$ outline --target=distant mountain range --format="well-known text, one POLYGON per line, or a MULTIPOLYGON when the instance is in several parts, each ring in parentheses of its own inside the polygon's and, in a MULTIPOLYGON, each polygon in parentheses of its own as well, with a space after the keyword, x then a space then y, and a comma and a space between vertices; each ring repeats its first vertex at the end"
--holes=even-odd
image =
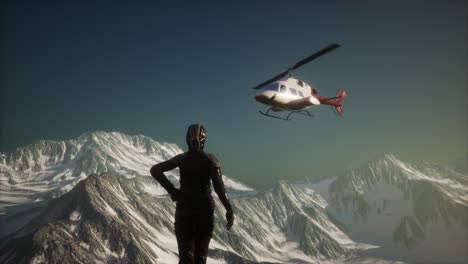
MULTIPOLYGON (((235 209, 236 222, 231 232, 224 230, 224 210, 217 199, 216 224, 210 247, 208 263, 380 263, 448 261, 466 263, 468 208, 468 177, 446 167, 433 164, 418 167, 401 161, 392 155, 387 155, 341 177, 316 183, 308 180, 294 183, 281 182, 269 190, 256 190, 223 175, 235 209)), ((157 142, 146 136, 131 136, 116 132, 92 132, 68 141, 41 141, 18 149, 11 153, 0 153, 0 263, 177 263, 177 247, 173 226, 175 205, 160 186, 149 174, 150 166, 183 152, 177 145, 157 142)), ((178 170, 168 173, 170 180, 177 185, 178 170)))
POLYGON ((426 163, 417 166, 400 160, 392 154, 384 156, 359 168, 347 172, 344 176, 314 184, 301 184, 315 190, 328 201, 327 210, 336 222, 343 223, 346 228, 346 232, 354 241, 362 241, 380 246, 379 248, 367 251, 364 255, 392 259, 403 260, 413 263, 468 263, 468 177, 448 167, 437 164, 426 163))

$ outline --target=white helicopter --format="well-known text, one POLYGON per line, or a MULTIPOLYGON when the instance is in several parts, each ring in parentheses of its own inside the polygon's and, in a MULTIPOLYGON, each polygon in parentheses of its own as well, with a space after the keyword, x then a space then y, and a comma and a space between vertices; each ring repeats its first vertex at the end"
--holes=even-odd
POLYGON ((292 71, 317 58, 341 46, 337 44, 332 44, 298 62, 292 67, 280 74, 261 84, 253 88, 258 89, 265 87, 254 98, 259 102, 270 106, 266 113, 259 111, 262 114, 266 116, 284 120, 288 120, 292 114, 300 114, 313 117, 307 109, 313 106, 317 106, 322 104, 326 105, 330 105, 337 115, 342 116, 342 99, 346 99, 347 95, 345 91, 338 90, 335 97, 328 98, 320 95, 311 86, 300 80, 296 79, 291 76, 292 71), (268 114, 271 111, 277 112, 282 111, 288 111, 289 113, 286 118, 268 114), (290 76, 285 80, 278 81, 288 75, 290 76))

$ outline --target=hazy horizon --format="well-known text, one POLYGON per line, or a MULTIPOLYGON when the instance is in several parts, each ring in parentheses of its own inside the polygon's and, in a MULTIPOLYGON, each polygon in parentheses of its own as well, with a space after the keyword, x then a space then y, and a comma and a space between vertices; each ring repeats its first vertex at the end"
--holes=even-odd
MULTIPOLYGON (((225 175, 234 180, 255 188, 268 188, 276 186, 280 181, 285 180, 295 181, 310 180, 314 181, 342 176, 350 172, 350 170, 355 170, 363 167, 367 167, 368 164, 384 158, 388 158, 389 155, 401 160, 401 158, 392 153, 382 153, 362 163, 341 172, 335 175, 330 175, 326 176, 322 175, 305 175, 301 177, 289 178, 270 179, 270 181, 258 183, 249 179, 240 179, 234 175, 225 175)), ((72 140, 76 140, 82 137, 86 137, 87 134, 96 133, 118 133, 130 136, 146 136, 148 135, 138 134, 132 135, 123 133, 119 131, 101 131, 88 131, 83 133, 77 137, 63 140, 53 140, 47 139, 39 140, 27 145, 21 146, 10 152, 0 152, 7 155, 14 152, 33 145, 41 141, 45 141, 62 142, 72 140)), ((467 164, 462 162, 466 157, 461 157, 446 163, 435 162, 438 164, 449 167, 456 170, 461 173, 467 173, 467 164)), ((173 142, 166 142, 153 138, 149 137, 157 142, 162 143, 176 144, 183 152, 187 151, 187 147, 183 145, 183 147, 173 142)), ((428 162, 432 163, 434 162, 423 160, 411 162, 414 166, 423 165, 428 162)), ((118 156, 119 152, 114 154, 118 156)), ((402 160, 404 162, 408 161, 402 160)), ((148 171, 147 175, 149 175, 148 171)))

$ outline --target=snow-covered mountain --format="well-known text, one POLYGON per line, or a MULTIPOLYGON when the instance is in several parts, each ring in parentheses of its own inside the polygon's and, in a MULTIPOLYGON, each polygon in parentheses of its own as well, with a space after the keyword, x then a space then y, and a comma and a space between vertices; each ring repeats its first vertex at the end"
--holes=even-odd
MULTIPOLYGON (((0 238, 14 231, 39 213, 52 198, 56 198, 71 190, 76 184, 91 174, 99 174, 112 171, 133 179, 133 183, 140 192, 148 192, 154 195, 166 195, 165 190, 153 180, 149 173, 151 166, 183 152, 177 145, 157 142, 150 138, 142 135, 132 136, 117 132, 100 132, 85 133, 76 139, 65 141, 58 141, 42 140, 30 145, 22 147, 11 153, 0 153, 0 238)), ((225 184, 230 193, 242 193, 253 189, 230 179, 224 176, 225 184)), ((178 170, 167 173, 169 177, 178 183, 178 170)))
POLYGON ((316 184, 301 184, 317 191, 329 203, 327 210, 336 222, 341 223, 350 237, 356 241, 360 241, 381 246, 376 249, 363 252, 363 254, 389 259, 408 261, 412 263, 468 263, 468 175, 463 175, 452 169, 438 164, 425 163, 421 165, 414 165, 400 160, 392 154, 384 156, 357 169, 349 171, 346 175, 316 184))
MULTIPOLYGON (((3 202, 13 200, 14 203, 23 202, 28 202, 40 199, 44 199, 43 195, 47 194, 54 198, 68 191, 78 182, 93 173, 101 173, 111 171, 119 173, 129 178, 140 176, 148 176, 150 167, 155 164, 168 159, 183 152, 176 144, 161 143, 143 135, 131 136, 116 132, 99 132, 85 133, 76 139, 65 141, 58 141, 42 140, 30 145, 18 149, 12 153, 0 153, 0 181, 5 188, 0 189, 2 197, 6 197, 3 202)), ((248 187, 228 180, 227 186, 239 190, 248 190, 248 187)), ((1 203, 0 208, 0 214, 8 204, 1 203)), ((174 171, 171 175, 177 178, 178 173, 174 171)))
MULTIPOLYGON (((105 173, 101 175, 94 174, 77 184, 71 191, 50 203, 46 210, 22 229, 11 236, 1 248, 0 262, 5 263, 31 262, 64 263, 93 263, 97 262, 110 263, 177 263, 177 247, 173 227, 174 203, 167 197, 157 197, 147 193, 139 193, 133 186, 131 179, 112 173, 105 173)), ((224 230, 224 210, 216 198, 215 229, 213 238, 210 244, 209 263, 297 263, 325 263, 333 261, 343 262, 350 257, 353 249, 364 249, 372 246, 352 242, 329 218, 323 208, 323 200, 311 190, 296 187, 287 183, 281 183, 271 190, 232 199, 236 214, 236 224, 230 232, 224 230)))
MULTIPOLYGON (((177 259, 177 248, 173 227, 175 205, 157 183, 146 173, 153 164, 169 158, 182 151, 175 145, 156 142, 145 136, 129 136, 119 133, 94 132, 82 135, 78 139, 62 142, 42 141, 8 154, 2 154, 0 176, 2 187, 2 229, 8 226, 0 246, 0 263, 35 263, 175 263, 177 259)), ((315 191, 283 182, 269 190, 255 190, 224 176, 236 213, 236 223, 230 232, 224 230, 224 210, 216 198, 215 229, 209 252, 209 263, 291 263, 317 263, 375 261, 371 259, 356 258, 355 252, 376 247, 367 244, 354 242, 334 223, 325 210, 327 203, 315 191)), ((177 171, 173 171, 169 177, 177 182, 177 171)))

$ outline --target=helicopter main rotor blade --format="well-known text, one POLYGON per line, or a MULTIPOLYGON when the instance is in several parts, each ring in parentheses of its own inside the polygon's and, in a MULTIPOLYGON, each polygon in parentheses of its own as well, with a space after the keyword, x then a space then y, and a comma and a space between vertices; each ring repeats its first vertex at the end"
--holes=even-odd
POLYGON ((280 74, 260 84, 254 87, 253 89, 258 89, 262 88, 262 87, 274 82, 285 77, 289 72, 289 70, 287 70, 280 74))
POLYGON ((288 70, 293 70, 298 68, 319 57, 341 46, 340 45, 335 43, 334 43, 313 54, 306 58, 298 62, 291 68, 288 70))
POLYGON ((254 87, 253 89, 259 89, 263 87, 264 86, 283 78, 288 75, 291 71, 296 69, 309 62, 333 50, 341 46, 338 44, 334 43, 330 45, 317 52, 302 60, 296 63, 293 67, 270 79, 254 87))

